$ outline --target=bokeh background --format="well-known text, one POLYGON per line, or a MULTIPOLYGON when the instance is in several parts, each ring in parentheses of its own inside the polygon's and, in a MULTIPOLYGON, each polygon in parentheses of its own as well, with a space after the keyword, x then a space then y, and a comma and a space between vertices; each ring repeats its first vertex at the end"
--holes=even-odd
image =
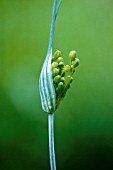
MULTIPOLYGON (((81 62, 77 69, 75 79, 62 104, 55 114, 55 142, 57 165, 58 170, 113 170, 113 0, 64 0, 61 6, 56 24, 53 47, 53 51, 60 49, 65 60, 65 63, 69 63, 68 54, 70 50, 76 49, 81 62)), ((47 114, 42 111, 39 93, 39 87, 38 82, 41 69, 47 51, 53 1, 51 0, 1 0, 0 3, 0 170, 49 170, 48 131, 47 114)))

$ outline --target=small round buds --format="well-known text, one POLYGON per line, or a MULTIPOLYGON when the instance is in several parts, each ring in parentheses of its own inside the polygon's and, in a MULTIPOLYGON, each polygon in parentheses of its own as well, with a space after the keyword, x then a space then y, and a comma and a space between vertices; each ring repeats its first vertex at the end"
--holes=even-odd
POLYGON ((75 58, 75 61, 72 61, 71 65, 72 64, 74 68, 78 66, 80 61, 79 60, 78 58, 75 58))
POLYGON ((72 70, 74 67, 73 63, 70 67, 72 70))
POLYGON ((80 61, 78 58, 75 58, 75 64, 76 62, 75 67, 77 67, 79 65, 80 61))
POLYGON ((74 65, 71 64, 70 69, 71 74, 73 74, 75 71, 74 65))
POLYGON ((58 67, 58 63, 57 62, 53 62, 52 65, 52 69, 57 68, 58 67))
POLYGON ((58 65, 59 67, 63 67, 64 65, 63 61, 62 63, 61 61, 58 65))
POLYGON ((73 78, 69 75, 70 76, 67 76, 64 83, 65 83, 65 88, 67 88, 67 90, 70 86, 72 82, 73 78))
POLYGON ((63 62, 63 58, 61 57, 60 56, 57 60, 58 63, 63 62))
POLYGON ((65 72, 69 72, 70 70, 70 66, 69 65, 65 65, 63 68, 64 73, 65 72))
POLYGON ((67 76, 65 80, 65 84, 70 83, 71 79, 71 78, 70 74, 69 76, 67 76))
POLYGON ((52 58, 52 74, 55 91, 56 97, 56 108, 57 108, 66 94, 67 91, 70 87, 73 80, 72 76, 74 73, 76 68, 79 64, 79 60, 80 59, 76 58, 76 51, 74 51, 74 50, 69 53, 70 63, 70 65, 65 65, 63 59, 63 57, 61 57, 61 53, 58 49, 54 54, 52 58))
POLYGON ((65 78, 63 77, 61 77, 60 81, 63 82, 65 81, 65 78))
POLYGON ((70 60, 73 61, 75 60, 76 56, 76 51, 74 50, 72 51, 70 51, 69 56, 70 60))
POLYGON ((52 71, 52 75, 53 77, 59 74, 59 69, 58 68, 54 68, 52 71))
POLYGON ((54 77, 54 83, 56 83, 56 84, 60 81, 61 77, 62 76, 58 75, 54 77))
POLYGON ((59 82, 58 87, 59 90, 62 90, 63 88, 63 84, 64 86, 63 82, 59 82))
POLYGON ((56 58, 56 59, 60 57, 61 57, 61 51, 57 50, 54 54, 54 58, 56 58))

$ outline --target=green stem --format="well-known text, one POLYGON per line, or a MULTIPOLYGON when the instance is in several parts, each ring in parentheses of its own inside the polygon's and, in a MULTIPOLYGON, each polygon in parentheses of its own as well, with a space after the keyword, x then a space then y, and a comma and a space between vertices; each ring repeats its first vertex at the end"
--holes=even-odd
POLYGON ((56 164, 55 157, 54 142, 54 113, 50 114, 48 114, 48 123, 49 137, 49 147, 50 161, 51 170, 56 170, 56 164))

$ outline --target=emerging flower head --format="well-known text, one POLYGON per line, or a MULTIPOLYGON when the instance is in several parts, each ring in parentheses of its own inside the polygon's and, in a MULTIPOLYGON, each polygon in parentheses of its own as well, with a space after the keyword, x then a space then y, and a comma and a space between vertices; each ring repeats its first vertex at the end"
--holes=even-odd
POLYGON ((53 82, 55 90, 56 98, 56 106, 55 108, 57 109, 59 105, 62 101, 67 91, 70 87, 73 80, 72 74, 73 75, 75 73, 75 69, 79 64, 79 60, 80 59, 76 58, 76 51, 74 51, 74 50, 69 53, 70 63, 70 65, 65 65, 63 59, 61 55, 61 53, 58 49, 54 54, 52 58, 52 72, 53 82))
POLYGON ((52 48, 51 51, 50 55, 47 55, 41 72, 39 84, 40 86, 40 93, 42 105, 42 107, 45 112, 52 113, 56 110, 62 101, 67 91, 70 87, 73 80, 73 79, 72 75, 75 73, 75 69, 79 64, 79 60, 80 59, 76 58, 76 51, 74 51, 74 50, 69 53, 70 63, 70 65, 65 65, 60 51, 58 49, 52 56, 52 48))
POLYGON ((76 51, 71 51, 69 54, 70 61, 70 65, 65 65, 60 51, 58 49, 52 56, 52 45, 54 32, 55 24, 59 8, 62 2, 62 0, 59 1, 59 4, 57 0, 54 0, 53 9, 52 19, 50 33, 50 37, 49 42, 47 55, 40 75, 39 84, 39 88, 41 99, 42 107, 45 112, 52 113, 56 110, 63 99, 67 91, 71 85, 73 79, 72 77, 73 73, 74 75, 75 69, 79 64, 79 60, 80 59, 76 58, 76 51))

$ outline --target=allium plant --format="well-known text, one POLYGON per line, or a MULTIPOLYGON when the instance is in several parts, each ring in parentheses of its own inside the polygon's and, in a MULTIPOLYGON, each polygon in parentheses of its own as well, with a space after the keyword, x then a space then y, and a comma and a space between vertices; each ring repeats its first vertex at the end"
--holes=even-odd
POLYGON ((73 77, 72 77, 75 72, 76 67, 79 65, 79 60, 80 59, 76 58, 76 52, 77 51, 73 50, 69 53, 70 64, 69 65, 65 65, 63 59, 61 52, 62 51, 57 50, 53 55, 52 49, 53 39, 55 24, 59 8, 61 4, 62 0, 59 1, 59 4, 57 0, 54 0, 53 10, 51 26, 50 32, 50 36, 48 49, 47 53, 42 69, 40 76, 39 83, 39 88, 42 106, 43 110, 48 113, 48 117, 49 141, 50 164, 51 170, 56 170, 55 152, 54 149, 54 113, 59 106, 63 99, 67 91, 70 87, 73 80, 73 77))

